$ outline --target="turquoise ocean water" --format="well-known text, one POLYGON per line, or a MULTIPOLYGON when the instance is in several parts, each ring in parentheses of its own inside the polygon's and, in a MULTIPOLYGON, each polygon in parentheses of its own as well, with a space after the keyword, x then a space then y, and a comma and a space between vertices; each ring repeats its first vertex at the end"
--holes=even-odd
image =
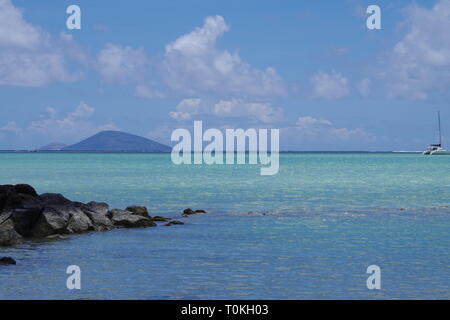
POLYGON ((450 299, 450 293, 450 157, 427 157, 417 154, 371 153, 289 153, 280 155, 280 170, 277 176, 260 176, 257 165, 178 166, 171 164, 170 154, 144 154, 0 153, 0 184, 30 183, 40 192, 60 192, 70 199, 86 202, 92 200, 108 202, 111 207, 121 208, 134 204, 148 206, 151 215, 179 216, 184 208, 205 209, 210 213, 181 219, 188 223, 183 226, 149 228, 84 234, 61 241, 23 244, 15 248, 0 248, 0 256, 12 256, 18 261, 17 267, 0 267, 0 299, 310 299, 390 299, 407 298, 450 299), (77 264, 82 270, 82 290, 69 291, 66 287, 66 267, 77 264), (382 273, 382 290, 371 291, 366 288, 367 267, 374 264, 380 266, 382 273))

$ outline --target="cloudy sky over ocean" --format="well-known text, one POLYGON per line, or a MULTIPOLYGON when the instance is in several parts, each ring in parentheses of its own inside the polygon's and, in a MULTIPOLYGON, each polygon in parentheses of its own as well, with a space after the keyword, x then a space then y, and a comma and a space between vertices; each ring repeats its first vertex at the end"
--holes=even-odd
POLYGON ((144 1, 122 2, 78 0, 81 11, 81 30, 68 30, 66 9, 73 1, 48 1, 0 0, 0 149, 32 149, 51 142, 73 143, 102 130, 120 130, 140 135, 165 143, 170 143, 170 134, 175 128, 192 127, 194 120, 203 120, 205 127, 228 128, 280 128, 281 150, 420 150, 437 140, 436 111, 442 111, 444 141, 450 142, 450 39, 450 14, 450 0, 414 1, 399 0, 389 1, 234 1, 144 1), (382 30, 368 30, 366 9, 371 3, 381 7, 382 30))

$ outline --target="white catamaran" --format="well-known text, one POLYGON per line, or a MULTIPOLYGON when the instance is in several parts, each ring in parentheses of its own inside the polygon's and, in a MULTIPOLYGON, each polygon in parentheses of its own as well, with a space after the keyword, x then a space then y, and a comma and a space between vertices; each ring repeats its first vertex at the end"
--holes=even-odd
POLYGON ((438 112, 438 119, 439 139, 439 144, 432 144, 428 146, 427 150, 426 150, 422 153, 425 155, 450 155, 450 151, 448 151, 442 148, 442 140, 441 129, 440 112, 438 112))

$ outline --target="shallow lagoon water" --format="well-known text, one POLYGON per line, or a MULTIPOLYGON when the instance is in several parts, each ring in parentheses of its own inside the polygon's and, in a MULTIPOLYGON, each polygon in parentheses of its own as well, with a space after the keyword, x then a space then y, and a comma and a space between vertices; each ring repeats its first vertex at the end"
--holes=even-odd
POLYGON ((125 207, 132 204, 146 205, 153 215, 179 217, 182 210, 187 207, 206 209, 210 213, 184 219, 187 225, 93 233, 71 237, 66 240, 41 243, 27 243, 15 248, 0 249, 0 256, 13 256, 19 265, 0 268, 0 299, 311 299, 450 298, 450 207, 450 157, 425 157, 417 154, 367 153, 297 153, 281 154, 279 175, 273 176, 259 176, 259 166, 177 166, 172 164, 168 154, 82 154, 2 153, 0 157, 0 183, 30 183, 40 192, 60 192, 74 201, 106 201, 113 207, 125 207), (373 264, 380 265, 382 272, 382 290, 371 291, 366 288, 366 268, 373 264), (66 287, 66 266, 79 265, 82 271, 82 290, 69 291, 66 287))

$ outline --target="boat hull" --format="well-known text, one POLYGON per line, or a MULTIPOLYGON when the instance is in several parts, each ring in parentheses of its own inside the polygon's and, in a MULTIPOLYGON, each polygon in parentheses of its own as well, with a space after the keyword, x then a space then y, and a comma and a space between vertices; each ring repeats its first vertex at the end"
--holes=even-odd
POLYGON ((429 154, 431 155, 450 155, 450 151, 444 150, 440 151, 434 151, 429 154))

